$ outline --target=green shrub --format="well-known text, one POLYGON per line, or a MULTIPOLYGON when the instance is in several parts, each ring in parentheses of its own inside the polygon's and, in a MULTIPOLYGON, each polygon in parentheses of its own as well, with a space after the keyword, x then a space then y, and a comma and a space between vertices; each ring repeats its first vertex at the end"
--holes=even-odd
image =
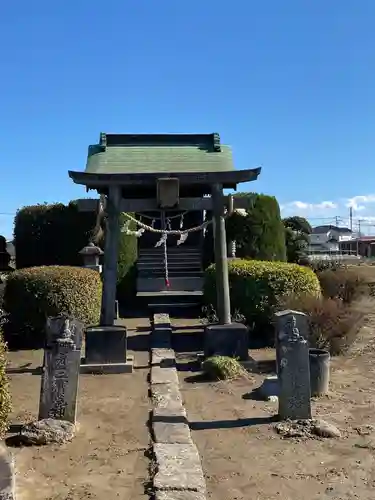
POLYGON ((27 206, 19 210, 16 215, 14 225, 14 241, 16 252, 16 268, 21 268, 48 265, 67 265, 78 266, 82 265, 82 258, 78 252, 88 244, 96 219, 95 212, 80 212, 76 202, 72 201, 67 206, 61 203, 27 206))
POLYGON ((277 201, 274 197, 261 194, 251 193, 238 193, 235 198, 248 199, 248 207, 246 213, 246 217, 235 212, 227 221, 227 235, 228 239, 236 241, 237 257, 242 258, 247 258, 270 261, 286 261, 285 230, 280 214, 280 209, 277 201))
POLYGON ((6 327, 7 340, 11 343, 26 345, 37 345, 44 340, 44 331, 47 317, 65 313, 79 319, 86 325, 97 324, 100 318, 101 297, 102 285, 99 273, 93 270, 78 267, 58 266, 46 266, 29 268, 15 271, 9 276, 6 282, 4 298, 4 309, 8 315, 8 323, 6 327))
POLYGON ((205 374, 208 378, 215 380, 233 379, 242 376, 246 375, 246 371, 239 362, 239 361, 233 358, 226 356, 222 356, 218 355, 207 358, 203 363, 202 367, 205 374))
POLYGON ((309 241, 309 234, 311 233, 312 229, 308 221, 300 216, 295 216, 283 219, 283 223, 285 228, 285 237, 287 261, 291 263, 297 263, 299 264, 307 261, 309 241))
MULTIPOLYGON (((255 334, 260 334, 266 339, 272 331, 271 325, 274 311, 282 297, 290 295, 302 295, 309 294, 315 296, 319 296, 321 292, 317 276, 311 269, 294 264, 275 262, 256 261, 236 259, 228 262, 231 302, 231 307, 233 311, 237 310, 246 318, 246 322, 255 334)), ((205 276, 204 295, 206 304, 211 305, 216 309, 216 273, 215 266, 211 265, 206 271, 205 276)))
POLYGON ((314 297, 310 296, 296 297, 291 296, 283 300, 282 309, 289 309, 301 311, 307 314, 309 322, 310 337, 309 341, 310 347, 314 347, 329 350, 332 355, 337 355, 346 351, 352 344, 356 338, 361 327, 365 316, 365 310, 360 307, 352 307, 341 300, 323 297, 314 297))
POLYGON ((366 289, 363 277, 360 276, 357 270, 358 268, 341 267, 336 269, 326 269, 321 271, 317 271, 317 275, 321 286, 323 295, 328 298, 335 299, 339 299, 346 303, 351 303, 361 295, 366 289))
POLYGON ((4 341, 2 332, 0 330, 0 438, 3 438, 6 433, 8 429, 9 423, 9 416, 11 412, 12 408, 10 390, 9 385, 9 381, 6 373, 7 359, 7 346, 4 341))
MULTIPOLYGON (((97 216, 96 212, 83 212, 78 210, 77 201, 71 201, 67 206, 61 203, 27 206, 18 211, 15 218, 14 237, 16 252, 16 263, 18 269, 30 267, 55 265, 68 266, 83 266, 82 257, 79 253, 89 242, 92 238, 97 216)), ((135 295, 135 286, 136 280, 135 263, 137 259, 137 237, 121 232, 119 242, 118 269, 117 285, 118 289, 118 300, 124 301, 135 295)), ((96 244, 104 250, 105 244, 103 236, 96 244)), ((121 226, 128 219, 121 213, 120 218, 121 226)), ((134 230, 135 226, 132 222, 129 229, 134 230)))

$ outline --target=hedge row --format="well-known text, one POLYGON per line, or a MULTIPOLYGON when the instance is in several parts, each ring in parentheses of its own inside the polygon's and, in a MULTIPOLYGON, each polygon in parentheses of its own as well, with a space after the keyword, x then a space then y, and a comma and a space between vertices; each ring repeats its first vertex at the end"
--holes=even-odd
POLYGON ((44 266, 17 270, 10 274, 6 281, 4 297, 4 309, 8 315, 8 321, 4 330, 8 341, 13 344, 36 346, 44 341, 45 327, 47 317, 65 313, 80 320, 86 325, 93 325, 98 324, 100 317, 102 286, 100 275, 96 271, 80 267, 58 266, 44 266))
POLYGON ((67 265, 78 266, 82 265, 82 258, 78 253, 88 242, 95 224, 96 216, 95 212, 80 212, 74 200, 67 205, 61 203, 51 204, 42 204, 24 207, 17 212, 14 223, 14 242, 16 250, 16 268, 21 268, 48 265, 67 265))
MULTIPOLYGON (((14 239, 16 250, 16 263, 17 269, 40 266, 58 265, 63 266, 83 266, 82 257, 78 252, 87 245, 92 236, 96 221, 96 213, 78 211, 77 201, 71 201, 67 206, 61 203, 53 204, 43 204, 25 207, 18 211, 15 218, 14 233, 14 239)), ((128 300, 135 294, 135 265, 137 258, 137 238, 133 235, 127 235, 121 232, 119 243, 118 270, 117 284, 119 300, 128 300)), ((125 215, 120 215, 120 222, 121 226, 126 221, 125 215)), ((105 243, 103 238, 98 244, 104 250, 105 243)), ((135 229, 133 224, 129 229, 135 229)))
MULTIPOLYGON (((255 334, 267 335, 270 329, 275 308, 282 297, 290 295, 305 295, 320 296, 321 292, 319 281, 316 275, 311 269, 294 264, 286 263, 236 259, 228 262, 232 313, 238 311, 245 317, 247 324, 251 326, 255 334)), ((216 274, 215 265, 211 265, 206 271, 205 276, 204 295, 206 303, 216 308, 216 274)))

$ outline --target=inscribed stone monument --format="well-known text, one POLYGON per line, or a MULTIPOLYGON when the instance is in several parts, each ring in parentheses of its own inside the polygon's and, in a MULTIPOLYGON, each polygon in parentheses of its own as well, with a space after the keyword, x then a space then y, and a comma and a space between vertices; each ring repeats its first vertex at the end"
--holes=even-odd
POLYGON ((44 362, 42 378, 39 413, 39 420, 50 418, 68 421, 75 424, 76 418, 76 408, 81 352, 83 324, 76 320, 62 315, 52 318, 48 318, 46 328, 46 346, 44 356, 44 362))
POLYGON ((297 318, 292 310, 288 316, 288 321, 283 322, 283 328, 277 331, 279 356, 278 363, 279 395, 279 416, 282 420, 289 419, 295 420, 300 419, 307 419, 311 418, 311 398, 308 342, 300 333, 297 327, 297 318))
POLYGON ((275 314, 275 329, 276 333, 275 338, 276 360, 276 371, 278 374, 280 362, 280 339, 281 338, 289 333, 291 318, 294 318, 296 328, 298 329, 299 333, 305 340, 309 341, 309 331, 308 318, 306 314, 299 311, 289 310, 283 310, 275 314))

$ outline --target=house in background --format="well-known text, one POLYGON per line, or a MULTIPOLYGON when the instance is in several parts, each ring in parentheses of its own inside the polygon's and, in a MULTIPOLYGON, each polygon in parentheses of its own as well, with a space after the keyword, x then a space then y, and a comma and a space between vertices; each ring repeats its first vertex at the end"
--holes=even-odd
POLYGON ((312 232, 309 236, 309 254, 330 253, 339 253, 341 250, 341 243, 352 241, 355 237, 352 231, 348 228, 331 225, 321 225, 323 226, 318 226, 312 229, 312 232))
POLYGON ((350 241, 344 241, 340 243, 340 252, 344 254, 354 254, 358 255, 362 257, 371 258, 375 258, 375 236, 359 236, 361 237, 351 239, 350 241))

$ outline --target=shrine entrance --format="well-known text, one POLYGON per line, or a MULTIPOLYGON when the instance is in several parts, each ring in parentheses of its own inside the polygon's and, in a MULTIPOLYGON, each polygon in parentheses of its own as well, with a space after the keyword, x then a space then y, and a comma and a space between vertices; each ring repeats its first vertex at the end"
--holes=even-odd
MULTIPOLYGON (((119 227, 119 216, 122 211, 128 220, 137 226, 139 255, 138 262, 137 294, 146 296, 176 294, 181 295, 202 294, 203 282, 202 254, 204 231, 209 225, 213 224, 217 287, 217 307, 220 324, 231 323, 225 224, 225 219, 233 209, 244 207, 229 203, 229 198, 223 195, 223 189, 236 189, 239 183, 256 180, 261 169, 234 170, 229 147, 221 144, 218 134, 127 135, 101 134, 99 144, 90 146, 86 172, 68 172, 74 182, 95 190, 105 198, 106 230, 103 273, 103 293, 101 319, 101 325, 114 325, 115 309, 119 227), (204 220, 204 214, 208 212, 213 215, 204 220)), ((81 200, 87 210, 99 205, 98 200, 81 200)))
POLYGON ((162 234, 146 230, 138 239, 137 284, 137 297, 148 297, 151 302, 157 302, 158 294, 163 291, 165 296, 169 295, 168 301, 177 294, 181 296, 185 295, 184 304, 194 304, 199 303, 203 285, 203 243, 204 237, 203 230, 190 233, 186 232, 203 224, 204 211, 174 211, 162 210, 157 212, 139 214, 137 219, 156 230, 163 230, 162 234), (164 246, 163 235, 171 231, 180 231, 182 236, 175 234, 168 234, 164 246))

